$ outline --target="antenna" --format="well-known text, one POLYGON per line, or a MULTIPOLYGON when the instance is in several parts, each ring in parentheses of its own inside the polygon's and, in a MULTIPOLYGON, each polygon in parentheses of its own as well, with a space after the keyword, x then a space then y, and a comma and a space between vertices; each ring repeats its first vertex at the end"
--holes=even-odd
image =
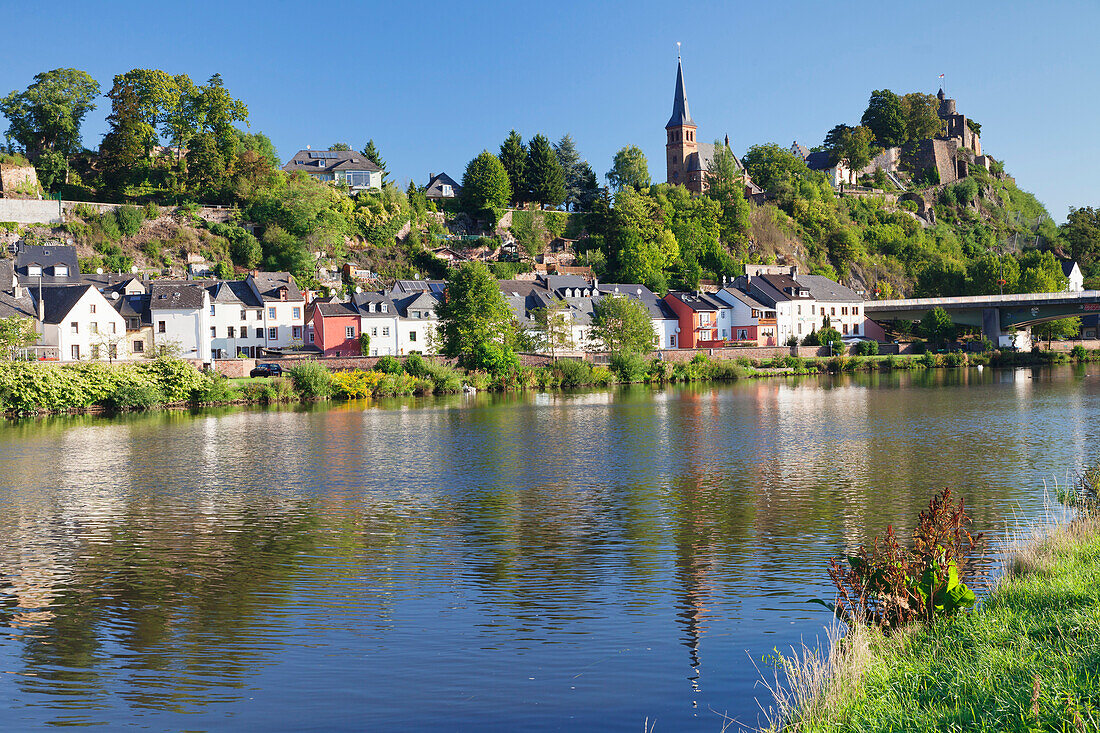
POLYGON ((681 42, 676 43, 677 47, 677 51, 678 59, 680 59, 681 55, 681 42))

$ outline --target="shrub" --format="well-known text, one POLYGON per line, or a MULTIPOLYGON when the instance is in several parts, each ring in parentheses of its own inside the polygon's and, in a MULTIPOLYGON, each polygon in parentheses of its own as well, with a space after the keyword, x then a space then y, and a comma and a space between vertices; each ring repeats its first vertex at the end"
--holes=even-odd
POLYGON ((182 402, 190 399, 193 390, 201 387, 204 379, 203 375, 191 364, 180 359, 168 357, 159 357, 147 365, 157 387, 163 395, 165 401, 172 402, 182 402))
POLYGON ((457 393, 461 391, 463 384, 461 375, 456 369, 444 364, 425 362, 425 372, 418 377, 430 379, 433 384, 434 392, 441 394, 448 393, 457 393))
POLYGON ((646 373, 646 362, 643 356, 633 351, 620 351, 612 354, 610 358, 610 367, 621 382, 630 383, 643 381, 646 373))
POLYGON ((609 368, 600 366, 593 366, 591 373, 592 384, 603 387, 613 385, 616 381, 614 373, 609 368))
POLYGON ((817 600, 831 609, 848 624, 868 623, 891 631, 916 621, 930 622, 940 617, 951 616, 975 604, 975 595, 961 580, 969 558, 981 546, 983 534, 971 535, 967 527, 972 523, 961 499, 953 505, 950 489, 945 488, 929 502, 928 510, 921 512, 909 548, 900 544, 891 525, 883 536, 875 538, 870 548, 862 545, 854 555, 847 557, 847 569, 834 559, 830 561, 829 575, 837 591, 836 605, 817 600))
POLYGON ((388 374, 398 374, 403 373, 402 365, 398 359, 391 355, 386 355, 379 358, 373 368, 374 370, 388 374))
POLYGON ((150 201, 145 204, 143 210, 144 219, 153 220, 159 218, 160 214, 160 210, 158 206, 155 202, 150 201))
POLYGON ((743 378, 747 376, 748 372, 744 367, 732 360, 716 360, 710 363, 709 376, 710 380, 723 381, 731 381, 743 378))
POLYGON ((106 215, 99 220, 98 226, 108 240, 114 242, 120 238, 120 230, 116 218, 110 215, 106 215))
POLYGON ((305 361, 291 367, 288 371, 295 392, 303 399, 322 399, 331 396, 333 387, 333 375, 326 367, 315 361, 305 361))
POLYGON ((965 366, 967 361, 965 353, 958 351, 954 352, 951 352, 943 356, 943 362, 944 366, 953 368, 958 367, 965 366))
POLYGON ((95 207, 85 203, 79 203, 74 208, 74 214, 78 217, 87 221, 92 221, 98 218, 98 211, 95 207))
POLYGON ((663 359, 655 358, 650 363, 647 372, 647 381, 659 383, 663 383, 669 380, 671 373, 671 365, 663 359))
POLYGON ((423 377, 428 374, 426 365, 422 356, 418 353, 414 352, 405 359, 403 366, 405 372, 410 375, 416 377, 423 377))
POLYGON ((191 395, 191 401, 196 404, 215 404, 233 401, 237 396, 226 377, 222 374, 216 372, 212 374, 203 375, 201 384, 193 389, 191 395))
POLYGON ((1074 510, 1080 515, 1087 518, 1094 518, 1100 515, 1100 462, 1090 466, 1079 475, 1074 483, 1070 484, 1065 490, 1059 490, 1058 497, 1060 502, 1074 510))
POLYGON ((106 401, 107 406, 115 410, 122 411, 131 410, 136 411, 149 409, 164 403, 164 395, 153 385, 129 382, 119 384, 109 396, 106 401))
POLYGON ((591 367, 587 361, 575 359, 558 359, 553 366, 553 370, 562 387, 575 387, 590 384, 591 380, 591 367))
POLYGON ((913 352, 915 354, 924 354, 927 350, 927 346, 926 342, 922 339, 917 339, 912 342, 913 352))
POLYGON ((1077 343, 1072 349, 1070 353, 1072 358, 1077 361, 1083 361, 1087 359, 1087 353, 1085 348, 1081 345, 1077 343))
POLYGON ((860 341, 857 347, 857 353, 862 356, 871 356, 879 354, 879 346, 878 341, 860 341))
POLYGON ((118 224, 118 229, 123 236, 132 236, 138 233, 144 218, 144 214, 143 210, 131 205, 125 205, 117 208, 114 213, 118 224))

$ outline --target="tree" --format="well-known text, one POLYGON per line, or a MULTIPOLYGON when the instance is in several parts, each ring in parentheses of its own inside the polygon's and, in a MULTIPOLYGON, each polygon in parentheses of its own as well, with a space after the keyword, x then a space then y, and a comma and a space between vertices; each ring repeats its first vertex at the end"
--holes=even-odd
POLYGON ((573 349, 572 331, 565 310, 566 304, 561 300, 553 300, 546 306, 531 312, 536 325, 538 333, 537 346, 540 350, 549 351, 552 357, 556 357, 556 351, 560 349, 573 349))
POLYGON ((871 161, 874 136, 869 128, 862 126, 853 128, 846 125, 836 125, 826 136, 824 146, 829 153, 833 162, 844 162, 850 171, 859 171, 866 167, 871 161))
POLYGON ((67 157, 76 154, 81 148, 80 126, 86 114, 96 108, 94 101, 100 92, 100 85, 86 72, 71 68, 64 68, 38 74, 24 92, 13 91, 0 101, 0 113, 7 117, 10 124, 6 134, 8 138, 15 141, 33 161, 46 151, 54 151, 67 157))
POLYGON ((204 86, 198 87, 194 105, 199 132, 212 135, 223 160, 230 161, 234 159, 236 151, 236 129, 232 123, 246 121, 248 115, 247 106, 242 102, 233 98, 225 87, 220 74, 214 74, 204 86))
POLYGON ((1066 278, 1057 260, 1051 252, 1032 249, 1024 252, 1019 259, 1021 271, 1018 284, 1018 292, 1025 293, 1058 292, 1066 288, 1066 278))
POLYGON ((742 159, 743 165, 755 183, 770 193, 774 191, 781 183, 800 178, 810 177, 810 171, 803 159, 786 148, 781 147, 774 143, 751 146, 742 159))
POLYGON ((161 70, 153 69, 133 69, 114 77, 112 89, 107 94, 117 108, 119 97, 124 93, 132 95, 127 102, 133 125, 141 132, 146 156, 150 154, 158 143, 158 128, 166 121, 169 114, 177 102, 180 91, 176 78, 161 70))
POLYGON ((600 195, 600 189, 596 175, 587 161, 582 161, 578 167, 576 183, 578 190, 577 198, 574 204, 574 211, 591 211, 593 206, 600 195))
POLYGON ((861 118, 861 124, 870 128, 878 144, 884 147, 892 147, 902 145, 907 141, 906 120, 900 97, 888 89, 873 91, 870 97, 868 106, 861 118))
POLYGON ((937 306, 925 314, 920 323, 920 329, 923 336, 935 346, 942 346, 946 343, 955 340, 955 327, 948 313, 941 307, 937 306))
POLYGON ((330 151, 350 151, 352 148, 346 143, 342 142, 338 142, 329 146, 328 149, 330 151))
POLYGON ((191 139, 187 155, 188 177, 190 188, 210 195, 221 188, 226 174, 226 162, 219 149, 215 137, 210 133, 200 133, 191 139))
POLYGON ((468 163, 463 177, 460 201, 465 211, 471 215, 489 219, 492 225, 500 218, 500 213, 507 205, 511 197, 511 189, 507 173, 498 158, 487 151, 483 151, 468 163))
POLYGON ((721 213, 719 221, 720 237, 727 242, 741 241, 751 229, 749 205, 744 196, 744 173, 738 165, 733 152, 723 143, 715 141, 713 158, 708 162, 706 174, 707 185, 706 194, 721 205, 721 213))
POLYGON ((656 336, 648 310, 644 304, 638 299, 623 295, 606 295, 599 298, 593 306, 592 324, 588 332, 589 350, 603 350, 615 353, 647 354, 655 348, 656 336))
POLYGON ((520 205, 528 199, 528 188, 526 175, 528 156, 527 148, 524 144, 520 135, 513 128, 500 148, 500 160, 504 167, 508 177, 512 193, 511 200, 520 205))
POLYGON ((554 208, 560 206, 566 195, 564 171, 557 155, 548 139, 543 134, 537 134, 530 142, 528 149, 528 157, 526 179, 530 189, 531 199, 544 207, 548 206, 554 208))
POLYGON ((10 361, 16 358, 19 350, 35 344, 39 338, 33 319, 16 316, 10 316, 5 318, 0 318, 0 360, 10 361))
POLYGON ((943 122, 938 115, 939 101, 935 94, 907 93, 901 99, 901 107, 905 121, 906 136, 908 141, 917 141, 932 138, 939 134, 943 126, 943 122))
POLYGON ((111 130, 104 136, 100 146, 99 161, 107 186, 117 191, 128 181, 140 174, 148 167, 148 155, 150 135, 155 141, 155 129, 142 119, 138 96, 132 86, 117 83, 112 92, 112 113, 106 118, 111 130))
POLYGON ((485 265, 479 262, 469 262, 461 265, 449 280, 443 301, 437 308, 440 350, 443 355, 456 358, 461 365, 469 369, 500 369, 510 363, 518 363, 511 348, 514 333, 513 314, 499 286, 485 265))
POLYGON ((612 167, 606 176, 612 189, 618 192, 628 188, 640 190, 650 187, 651 183, 647 160, 641 149, 634 145, 621 148, 614 157, 612 167))
POLYGON ((181 162, 184 148, 188 146, 191 138, 198 132, 199 122, 198 89, 186 74, 173 77, 174 86, 169 88, 165 107, 161 114, 161 132, 176 149, 177 163, 181 162))
POLYGON ((1039 340, 1047 340, 1049 350, 1052 340, 1063 340, 1077 337, 1080 333, 1081 321, 1080 317, 1071 317, 1038 324, 1032 327, 1032 333, 1039 340))
POLYGON ((386 164, 373 140, 374 139, 370 139, 367 144, 361 152, 368 159, 375 163, 381 169, 383 182, 388 181, 389 175, 386 164))
POLYGON ((847 273, 851 262, 857 261, 863 254, 862 243, 858 235, 850 228, 845 227, 834 231, 828 236, 827 243, 830 258, 840 273, 847 273))
POLYGON ((1092 207, 1085 207, 1079 208, 1071 207, 1066 221, 1060 228, 1062 236, 1068 244, 1069 253, 1087 272, 1100 253, 1100 210, 1092 207))
POLYGON ((580 211, 580 203, 587 195, 585 190, 586 180, 586 172, 592 171, 581 158, 570 135, 566 134, 554 146, 554 150, 563 169, 565 194, 564 200, 567 210, 580 211))

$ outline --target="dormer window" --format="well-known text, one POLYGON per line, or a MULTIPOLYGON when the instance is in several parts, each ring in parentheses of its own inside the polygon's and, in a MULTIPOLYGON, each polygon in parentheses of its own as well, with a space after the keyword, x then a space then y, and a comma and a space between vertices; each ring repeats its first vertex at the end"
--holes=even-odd
POLYGON ((453 195, 452 185, 448 184, 442 184, 442 192, 443 196, 449 197, 453 195))
POLYGON ((382 303, 380 307, 381 312, 385 313, 388 312, 388 307, 386 303, 382 303))
POLYGON ((37 265, 29 265, 27 269, 28 276, 42 276, 42 270, 41 266, 37 265))
POLYGON ((371 303, 368 303, 368 312, 372 312, 371 313, 375 312, 375 305, 372 301, 371 303))
POLYGON ((69 275, 69 268, 64 265, 57 265, 53 266, 53 276, 66 277, 69 275))

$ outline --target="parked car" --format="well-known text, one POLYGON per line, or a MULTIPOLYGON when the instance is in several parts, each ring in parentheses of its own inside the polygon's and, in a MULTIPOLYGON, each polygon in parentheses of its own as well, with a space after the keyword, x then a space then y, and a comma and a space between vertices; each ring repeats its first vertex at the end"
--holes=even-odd
POLYGON ((283 372, 282 366, 274 363, 263 363, 258 365, 250 371, 250 377, 272 377, 281 376, 283 372))

